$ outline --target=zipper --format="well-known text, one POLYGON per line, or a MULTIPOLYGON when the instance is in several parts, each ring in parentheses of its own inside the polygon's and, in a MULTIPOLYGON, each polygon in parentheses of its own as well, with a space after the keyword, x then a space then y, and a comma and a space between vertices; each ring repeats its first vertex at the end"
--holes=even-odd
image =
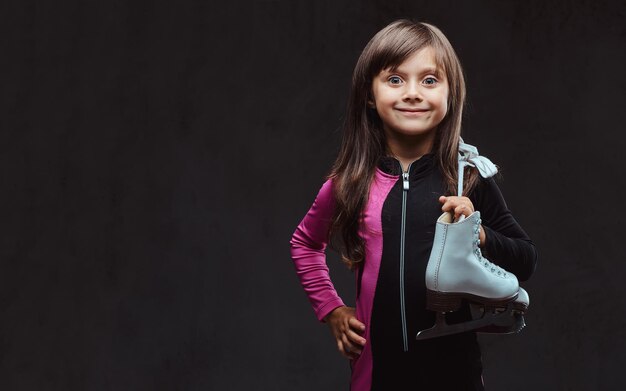
POLYGON ((405 242, 406 220, 406 206, 409 187, 409 174, 412 162, 408 166, 406 171, 402 173, 403 184, 402 203, 401 229, 400 260, 400 295, 401 315, 404 351, 408 352, 408 337, 406 320, 405 299, 405 285, 404 281, 405 271, 404 273, 405 265, 405 242))

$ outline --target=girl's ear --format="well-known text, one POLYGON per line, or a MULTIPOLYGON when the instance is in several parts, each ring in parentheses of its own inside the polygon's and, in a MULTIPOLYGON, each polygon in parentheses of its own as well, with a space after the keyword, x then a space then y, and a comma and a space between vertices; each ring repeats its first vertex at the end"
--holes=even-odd
POLYGON ((375 108, 376 106, 375 102, 371 99, 368 99, 367 104, 368 108, 375 108))

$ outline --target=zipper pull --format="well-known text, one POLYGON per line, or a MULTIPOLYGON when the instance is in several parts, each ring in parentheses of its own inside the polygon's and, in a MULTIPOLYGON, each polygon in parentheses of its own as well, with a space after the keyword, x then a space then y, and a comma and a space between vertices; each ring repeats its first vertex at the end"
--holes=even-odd
POLYGON ((402 174, 403 180, 403 190, 405 190, 405 191, 409 189, 409 175, 408 171, 402 174))

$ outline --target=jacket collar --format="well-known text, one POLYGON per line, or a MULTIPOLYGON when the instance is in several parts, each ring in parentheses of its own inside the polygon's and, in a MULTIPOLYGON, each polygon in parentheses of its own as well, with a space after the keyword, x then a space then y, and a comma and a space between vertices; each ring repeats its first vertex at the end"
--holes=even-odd
MULTIPOLYGON (((411 163, 409 175, 412 178, 431 171, 435 165, 434 153, 428 153, 411 163)), ((385 173, 392 175, 402 175, 402 170, 400 162, 395 157, 389 156, 383 156, 379 161, 378 168, 385 173)))

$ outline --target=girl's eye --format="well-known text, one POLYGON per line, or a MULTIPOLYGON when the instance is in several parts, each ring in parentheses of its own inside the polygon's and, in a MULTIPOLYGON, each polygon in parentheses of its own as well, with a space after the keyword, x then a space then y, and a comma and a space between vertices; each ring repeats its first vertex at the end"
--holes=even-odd
POLYGON ((388 79, 388 80, 390 84, 395 85, 401 84, 402 80, 400 77, 396 76, 393 76, 388 79))
POLYGON ((437 83, 437 80, 435 78, 431 77, 426 77, 428 78, 424 79, 423 83, 427 85, 433 85, 437 83))

